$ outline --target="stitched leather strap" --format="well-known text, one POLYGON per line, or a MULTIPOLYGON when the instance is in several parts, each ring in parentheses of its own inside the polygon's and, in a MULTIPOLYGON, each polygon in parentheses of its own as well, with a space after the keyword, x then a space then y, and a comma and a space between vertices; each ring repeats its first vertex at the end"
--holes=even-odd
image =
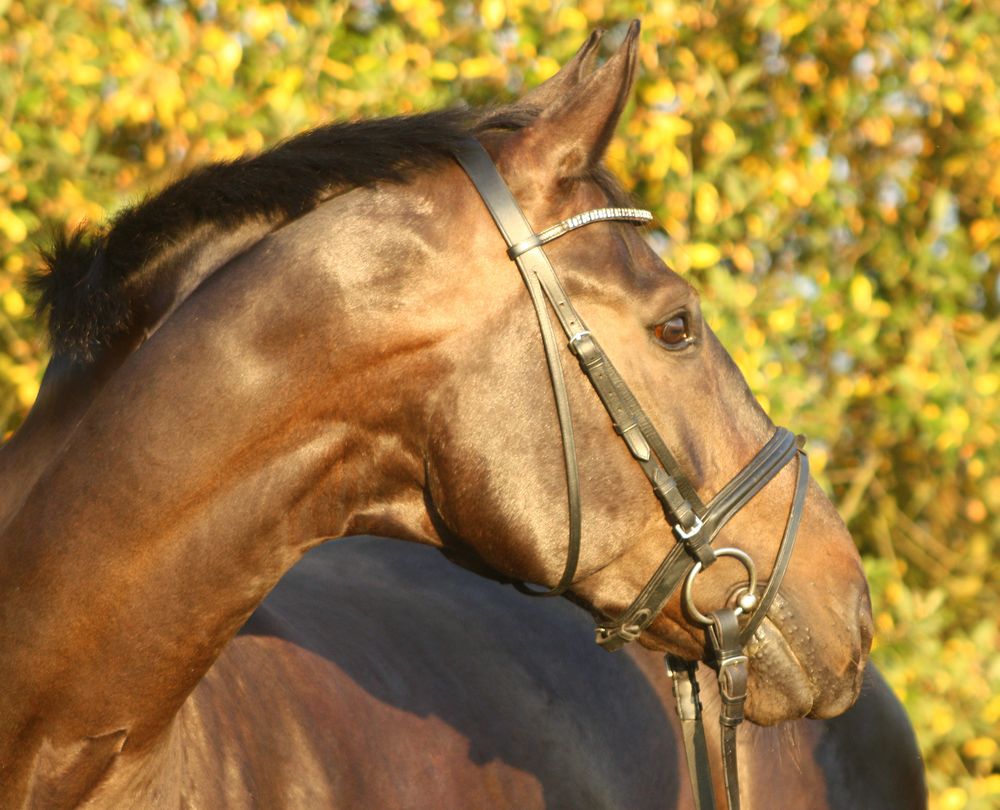
MULTIPOLYGON (((562 574, 556 586, 544 591, 536 591, 523 583, 514 583, 519 590, 532 595, 557 596, 565 592, 574 579, 579 556, 581 527, 579 475, 569 400, 557 344, 536 271, 547 265, 552 270, 543 251, 534 250, 517 257, 515 262, 530 296, 541 331, 543 347, 550 376, 562 440, 567 490, 569 521, 569 536, 567 557, 562 574)), ((529 239, 535 233, 497 171, 489 155, 477 141, 470 139, 456 154, 456 159, 473 181, 482 199, 508 246, 529 239)), ((557 312, 561 319, 566 316, 557 312)))
POLYGON ((766 587, 750 617, 741 630, 740 643, 745 646, 753 636, 756 630, 767 614, 784 578, 794 545, 803 510, 808 487, 809 473, 808 455, 800 449, 804 439, 799 436, 797 446, 798 467, 793 501, 786 524, 779 550, 766 587))
MULTIPOLYGON (((763 488, 796 454, 805 457, 798 449, 795 436, 783 428, 779 428, 749 463, 712 500, 704 509, 703 526, 696 537, 700 544, 710 544, 732 516, 763 488)), ((692 561, 688 555, 679 553, 680 546, 675 545, 633 602, 618 619, 601 623, 597 629, 598 643, 612 651, 621 648, 658 615, 682 581, 692 561)), ((798 525, 806 486, 799 482, 786 530, 777 556, 783 574, 798 525)), ((773 599, 777 589, 777 584, 768 596, 768 607, 773 599)), ((759 608, 752 616, 764 618, 759 608)))
POLYGON ((747 682, 747 659, 740 640, 740 628, 736 612, 730 607, 711 613, 712 624, 709 628, 709 638, 718 672, 718 679, 721 699, 720 728, 724 780, 729 810, 739 810, 740 805, 736 740, 736 728, 743 721, 747 682))
POLYGON ((700 690, 696 675, 697 664, 669 654, 665 658, 667 671, 670 676, 681 728, 689 777, 692 786, 695 810, 715 810, 715 799, 710 770, 708 766, 709 759, 702 717, 702 710, 699 695, 700 690))

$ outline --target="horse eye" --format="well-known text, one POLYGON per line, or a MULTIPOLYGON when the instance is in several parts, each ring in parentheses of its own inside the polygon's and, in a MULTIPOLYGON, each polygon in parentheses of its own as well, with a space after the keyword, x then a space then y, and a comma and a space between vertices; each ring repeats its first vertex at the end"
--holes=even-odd
POLYGON ((684 348, 690 344, 692 340, 686 318, 682 315, 677 315, 656 326, 653 331, 657 340, 667 348, 675 350, 684 348))

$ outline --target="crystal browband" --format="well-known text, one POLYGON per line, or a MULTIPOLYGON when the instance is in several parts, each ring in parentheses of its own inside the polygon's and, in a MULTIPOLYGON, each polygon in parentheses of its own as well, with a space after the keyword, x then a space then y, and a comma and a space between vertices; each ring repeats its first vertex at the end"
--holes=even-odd
POLYGON ((507 252, 509 257, 513 259, 527 251, 545 244, 573 230, 595 222, 613 220, 627 221, 639 224, 653 221, 653 214, 647 210, 630 208, 608 207, 590 210, 566 219, 510 247, 507 252))

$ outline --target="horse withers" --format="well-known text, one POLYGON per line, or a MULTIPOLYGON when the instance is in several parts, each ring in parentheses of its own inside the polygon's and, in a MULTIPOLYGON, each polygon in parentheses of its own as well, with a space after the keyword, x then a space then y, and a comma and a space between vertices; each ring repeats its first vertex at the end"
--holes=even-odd
MULTIPOLYGON (((495 577, 555 586, 566 569, 568 453, 554 406, 553 364, 575 364, 568 342, 542 352, 539 318, 479 192, 454 158, 473 141, 483 147, 535 230, 588 211, 630 206, 599 162, 633 83, 638 27, 633 25, 617 54, 594 70, 595 36, 557 76, 515 104, 480 114, 458 111, 325 127, 259 156, 204 168, 118 216, 102 232, 74 234, 55 245, 38 285, 55 351, 33 411, 0 453, 0 625, 6 641, 0 663, 0 806, 183 806, 204 779, 230 787, 228 806, 254 805, 254 787, 295 760, 254 758, 225 722, 196 733, 189 721, 192 694, 253 611, 307 550, 331 538, 367 532, 424 543, 495 577)), ((696 291, 663 264, 631 223, 598 218, 545 246, 560 280, 683 472, 685 505, 723 492, 778 434, 700 314, 696 291)), ((774 469, 716 538, 754 561, 764 588, 793 511, 801 525, 779 592, 748 643, 748 718, 760 724, 837 715, 857 698, 871 634, 867 588, 851 538, 818 487, 798 488, 795 463, 774 469)), ((641 445, 623 445, 586 377, 569 373, 561 400, 572 409, 580 542, 568 595, 600 618, 622 614, 693 525, 665 512, 639 465, 641 445)), ((705 656, 705 633, 675 593, 633 634, 643 646, 696 660, 705 656)), ((744 565, 723 557, 699 576, 695 599, 704 610, 727 610, 748 595, 744 565)), ((212 712, 235 714, 245 693, 282 686, 251 654, 228 662, 212 712)), ((296 774, 283 801, 290 806, 337 806, 339 765, 327 762, 296 774)), ((289 753, 319 744, 310 724, 288 729, 289 753)), ((303 646, 328 617, 319 601, 294 637, 303 646)), ((302 702, 327 686, 319 669, 302 702)), ((290 646, 271 645, 262 656, 294 655, 290 646)))

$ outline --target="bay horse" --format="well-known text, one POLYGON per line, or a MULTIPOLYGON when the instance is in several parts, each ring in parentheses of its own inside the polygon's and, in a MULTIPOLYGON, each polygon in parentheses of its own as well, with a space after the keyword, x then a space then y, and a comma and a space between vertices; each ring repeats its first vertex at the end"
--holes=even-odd
MULTIPOLYGON (((294 615, 255 610, 304 553, 328 539, 363 533, 417 541, 492 577, 558 588, 604 621, 609 635, 696 661, 706 655, 705 629, 673 590, 638 620, 614 625, 667 559, 708 566, 716 533, 731 556, 699 575, 696 603, 725 611, 736 634, 756 623, 739 665, 748 677, 746 716, 758 724, 840 715, 858 697, 871 636, 869 597, 855 547, 831 505, 803 473, 804 460, 756 404, 742 377, 701 317, 696 292, 663 264, 624 216, 596 216, 547 248, 562 279, 676 458, 677 475, 656 478, 653 499, 632 460, 643 455, 634 431, 625 450, 585 379, 568 376, 562 394, 550 375, 586 329, 556 351, 539 352, 540 312, 532 310, 473 177, 455 161, 475 145, 493 163, 530 223, 569 222, 579 212, 635 210, 599 164, 633 83, 638 28, 634 23, 618 53, 595 69, 596 35, 558 75, 514 104, 486 112, 453 111, 320 128, 259 156, 204 168, 117 217, 106 230, 61 239, 47 257, 48 272, 37 280, 54 350, 34 409, 0 453, 0 622, 5 642, 0 661, 0 807, 343 806, 351 801, 343 756, 359 753, 349 772, 371 771, 358 725, 326 726, 312 710, 338 682, 323 663, 336 615, 322 599, 294 615), (784 461, 718 520, 707 510, 772 448, 784 461), (575 441, 550 415, 571 400, 575 441), (753 587, 752 560, 770 567, 762 594, 753 587), (663 491, 681 482, 680 511, 666 509, 663 491), (255 623, 282 630, 258 646, 251 631, 255 623), (787 559, 788 526, 799 524, 794 555, 787 559)), ((493 806, 524 806, 498 792, 493 806)), ((384 678, 406 677, 402 660, 384 678)))
MULTIPOLYGON (((240 750, 261 760, 253 771, 265 776, 252 784, 259 807, 281 806, 291 794, 290 776, 297 766, 322 770, 331 756, 340 760, 338 807, 458 808, 690 808, 692 804, 672 691, 660 654, 632 644, 620 655, 607 655, 593 644, 586 615, 563 600, 526 600, 511 589, 456 567, 427 547, 376 538, 349 538, 311 550, 281 581, 209 671, 184 708, 184 726, 196 728, 198 738, 240 740, 240 750), (287 740, 305 728, 318 741, 306 750, 285 751, 287 740), (248 690, 235 712, 220 713, 235 682, 248 690), (269 669, 269 675, 247 683, 238 673, 248 667, 269 669), (275 756, 294 760, 282 770, 266 763, 275 756), (317 604, 325 604, 322 628, 314 628, 317 604)), ((856 705, 833 720, 802 719, 770 727, 748 726, 739 738, 744 806, 849 810, 927 807, 920 758, 905 711, 870 664, 856 705)), ((248 790, 245 770, 227 781, 205 775, 191 804, 225 807, 235 786, 248 790)), ((706 697, 715 691, 707 670, 699 678, 706 697)), ((201 767, 216 769, 218 757, 204 756, 201 767)), ((706 699, 706 712, 716 714, 718 706, 706 699)))

